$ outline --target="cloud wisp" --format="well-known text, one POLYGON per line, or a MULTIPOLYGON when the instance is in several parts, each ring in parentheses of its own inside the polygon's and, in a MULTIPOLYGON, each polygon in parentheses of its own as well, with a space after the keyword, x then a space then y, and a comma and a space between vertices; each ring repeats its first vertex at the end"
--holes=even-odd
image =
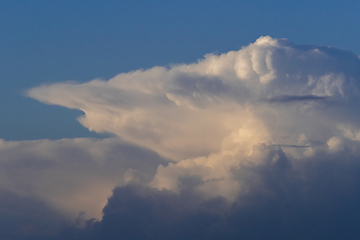
MULTIPOLYGON (((85 229, 69 227, 61 231, 62 236, 75 236, 79 239, 112 239, 122 236, 126 239, 211 239, 215 238, 230 239, 246 238, 261 239, 268 235, 272 239, 335 239, 347 230, 351 237, 358 233, 356 224, 350 225, 358 212, 359 205, 355 200, 360 192, 356 186, 360 183, 358 175, 360 153, 360 127, 358 106, 360 87, 360 60, 355 54, 329 47, 296 45, 285 39, 276 39, 266 36, 237 51, 232 51, 219 55, 209 54, 195 63, 159 67, 120 74, 107 81, 97 79, 86 83, 62 83, 40 86, 27 91, 28 96, 47 104, 53 104, 83 111, 84 115, 78 119, 82 125, 92 131, 111 133, 150 154, 147 161, 147 155, 131 164, 124 164, 124 158, 118 159, 117 175, 119 183, 103 210, 103 219, 84 221, 85 229), (144 164, 148 166, 147 170, 141 169, 144 164), (144 174, 146 180, 138 180, 144 174), (337 235, 330 232, 338 229, 337 235), (349 219, 345 219, 345 213, 349 215, 349 219)), ((88 194, 81 192, 81 196, 96 194, 98 190, 90 185, 88 194)), ((96 181, 108 180, 108 170, 104 170, 104 175, 100 174, 96 181)), ((108 151, 99 159, 107 159, 114 154, 108 151)), ((84 144, 84 149, 93 149, 91 145, 84 144)), ((96 154, 89 157, 94 161, 98 158, 96 154)), ((101 148, 108 146, 106 139, 101 148)), ((94 171, 90 167, 83 173, 94 171)), ((110 164, 106 168, 116 169, 110 164)))
POLYGON ((329 96, 325 96, 309 95, 303 95, 299 96, 293 95, 294 96, 282 95, 281 96, 277 96, 269 99, 264 100, 272 103, 290 103, 304 101, 320 101, 329 99, 329 96))

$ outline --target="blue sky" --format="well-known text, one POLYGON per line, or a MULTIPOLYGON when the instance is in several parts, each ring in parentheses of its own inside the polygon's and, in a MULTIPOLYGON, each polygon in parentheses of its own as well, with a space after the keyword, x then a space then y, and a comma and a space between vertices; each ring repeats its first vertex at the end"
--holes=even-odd
POLYGON ((199 240, 222 239, 284 239, 358 239, 360 235, 359 215, 360 181, 360 34, 359 1, 230 1, 206 1, 202 0, 182 1, 84 1, 20 1, 0 0, 0 239, 42 240, 79 239, 173 239, 199 240))
POLYGON ((42 104, 22 96, 24 90, 42 84, 71 80, 82 82, 97 78, 108 79, 122 72, 126 72, 142 68, 146 69, 155 66, 164 66, 174 63, 191 63, 208 53, 223 53, 232 50, 237 50, 260 37, 266 35, 277 38, 287 38, 293 42, 301 44, 332 46, 360 54, 360 47, 356 39, 360 38, 358 11, 360 5, 359 1, 192 1, 28 1, 10 1, 2 0, 0 4, 0 64, 1 98, 0 137, 7 140, 56 139, 67 137, 103 137, 88 131, 74 120, 81 112, 42 104))

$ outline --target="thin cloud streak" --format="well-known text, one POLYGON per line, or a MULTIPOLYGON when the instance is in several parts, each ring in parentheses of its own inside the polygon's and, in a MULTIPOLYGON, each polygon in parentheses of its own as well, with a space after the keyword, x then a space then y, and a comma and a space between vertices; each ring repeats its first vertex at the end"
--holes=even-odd
POLYGON ((270 98, 263 100, 264 101, 272 103, 287 103, 302 102, 313 101, 323 101, 331 99, 329 96, 325 96, 309 95, 302 95, 298 96, 294 95, 293 96, 287 95, 280 95, 282 96, 278 96, 270 98))

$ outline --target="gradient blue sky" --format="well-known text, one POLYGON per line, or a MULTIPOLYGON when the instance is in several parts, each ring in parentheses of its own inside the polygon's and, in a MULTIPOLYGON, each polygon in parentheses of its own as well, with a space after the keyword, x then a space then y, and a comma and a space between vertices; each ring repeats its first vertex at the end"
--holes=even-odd
POLYGON ((8 140, 55 139, 73 137, 102 137, 90 132, 74 120, 81 112, 56 106, 48 106, 23 96, 23 90, 42 84, 71 80, 82 82, 97 78, 108 79, 120 73, 142 68, 146 69, 156 65, 167 65, 171 63, 193 62, 207 53, 221 53, 240 48, 266 34, 276 38, 287 38, 293 42, 301 44, 334 46, 360 55, 360 34, 359 1, 287 1, 283 0, 271 1, 232 1, 228 0, 216 1, 193 0, 189 1, 111 1, 20 1, 0 0, 0 92, 0 138, 8 140))
POLYGON ((267 239, 328 239, 358 239, 360 235, 360 96, 360 1, 283 1, 185 0, 181 1, 47 0, 0 0, 0 239, 67 239, 186 239, 267 239))

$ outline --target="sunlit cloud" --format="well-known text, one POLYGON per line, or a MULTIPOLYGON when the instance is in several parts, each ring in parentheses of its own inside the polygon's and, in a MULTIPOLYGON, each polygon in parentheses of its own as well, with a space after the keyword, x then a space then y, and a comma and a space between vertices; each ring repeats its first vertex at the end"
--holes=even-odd
MULTIPOLYGON (((313 153, 320 146, 311 144, 315 142, 325 145, 332 137, 345 137, 349 139, 349 131, 338 126, 346 125, 352 127, 358 127, 356 108, 354 99, 358 99, 359 60, 357 56, 347 52, 327 47, 297 46, 285 39, 276 39, 266 36, 260 38, 254 43, 237 51, 233 51, 219 55, 209 54, 196 63, 175 65, 168 67, 158 67, 121 74, 107 81, 95 80, 85 83, 62 83, 37 87, 28 91, 29 96, 43 102, 82 110, 85 114, 78 120, 91 131, 112 133, 129 142, 154 150, 164 157, 179 162, 173 166, 169 165, 166 171, 177 167, 181 173, 187 168, 194 175, 192 168, 210 168, 203 173, 210 178, 224 179, 228 177, 229 168, 237 165, 248 156, 252 156, 253 146, 263 143, 274 146, 308 146, 308 148, 284 149, 287 153, 300 157, 313 153), (354 117, 345 118, 338 115, 345 110, 354 117)), ((161 168, 151 184, 153 187, 175 189, 173 174, 168 174, 172 180, 160 176, 165 170, 161 168)), ((210 188, 212 193, 219 193, 210 188)), ((226 189, 223 185, 218 189, 226 189)))
MULTIPOLYGON (((67 172, 68 180, 79 185, 76 196, 68 189, 51 197, 43 196, 49 203, 66 208, 79 209, 85 199, 100 192, 99 199, 92 201, 87 209, 96 209, 104 207, 102 220, 90 222, 85 230, 95 234, 114 234, 119 233, 111 226, 138 226, 141 231, 127 232, 126 227, 120 227, 129 237, 149 238, 149 232, 157 228, 158 239, 168 239, 176 236, 173 228, 177 228, 181 237, 188 227, 198 232, 199 239, 210 239, 210 231, 227 236, 248 237, 249 232, 236 230, 237 223, 249 227, 245 220, 248 213, 259 226, 273 224, 275 229, 285 228, 288 233, 278 237, 291 237, 291 228, 300 232, 302 228, 297 223, 311 214, 301 215, 301 209, 319 209, 315 222, 326 217, 326 207, 322 208, 323 203, 333 207, 335 215, 339 215, 343 202, 331 198, 336 195, 355 206, 354 198, 360 191, 354 187, 360 181, 358 177, 360 145, 359 98, 360 60, 355 54, 329 47, 296 45, 285 39, 276 39, 266 36, 237 51, 232 51, 219 55, 209 54, 195 63, 174 65, 122 73, 107 81, 97 79, 84 83, 67 82, 40 86, 28 90, 27 95, 44 103, 62 106, 83 111, 84 115, 77 120, 90 131, 110 133, 148 153, 131 164, 123 158, 118 159, 102 168, 104 162, 114 159, 115 153, 106 147, 116 138, 105 140, 63 140, 83 149, 80 159, 87 159, 75 166, 83 171, 67 172), (271 219, 280 219, 278 224, 260 220, 261 211, 271 219), (159 202, 164 203, 171 216, 163 212, 159 202), (202 226, 195 225, 194 218, 204 222, 202 226), (190 210, 180 213, 176 208, 190 210), (144 217, 142 222, 137 218, 138 214, 144 217), (106 201, 110 194, 116 185, 113 195, 106 201), (289 218, 289 226, 282 222, 289 218), (215 221, 206 222, 208 216, 215 221), (168 226, 161 230, 155 226, 168 226), (135 212, 141 207, 145 212, 135 212), (275 213, 268 208, 278 209, 275 213), (149 167, 145 169, 141 168, 144 164, 149 167), (249 213, 244 206, 250 207, 249 213), (83 169, 90 162, 94 163, 83 169)), ((49 191, 45 188, 32 191, 40 195, 49 191)), ((33 143, 35 149, 49 143, 45 140, 41 144, 33 143)), ((68 152, 67 156, 75 157, 78 152, 68 152)), ((62 142, 52 142, 53 146, 61 146, 62 142)), ((59 158, 50 151, 47 155, 59 158)), ((123 147, 117 154, 127 150, 123 147)))

